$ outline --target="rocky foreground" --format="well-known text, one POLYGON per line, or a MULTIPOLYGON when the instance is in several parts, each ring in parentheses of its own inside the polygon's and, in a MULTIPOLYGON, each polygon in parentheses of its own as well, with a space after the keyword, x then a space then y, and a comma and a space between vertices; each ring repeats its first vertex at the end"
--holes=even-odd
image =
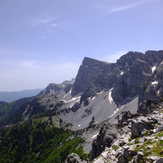
POLYGON ((119 129, 119 133, 116 140, 112 143, 111 147, 105 149, 105 150, 98 158, 93 161, 95 163, 103 163, 107 162, 111 163, 115 162, 120 163, 128 163, 126 162, 139 163, 143 162, 146 163, 156 162, 159 163, 161 159, 162 160, 161 157, 163 157, 163 104, 161 104, 156 106, 156 110, 151 113, 147 115, 142 115, 131 118, 126 118, 121 124, 123 127, 119 129))
POLYGON ((123 112, 121 116, 118 120, 119 122, 117 128, 118 132, 113 133, 109 125, 110 124, 105 124, 101 129, 99 134, 93 143, 92 147, 92 151, 93 157, 98 157, 91 162, 96 163, 152 163, 154 162, 159 163, 163 163, 163 103, 158 104, 154 104, 154 111, 151 111, 151 113, 143 115, 143 114, 132 115, 128 112, 123 112), (101 154, 101 152, 105 147, 105 149, 101 154))
POLYGON ((147 114, 137 114, 133 115, 129 112, 123 112, 118 119, 118 126, 113 126, 106 122, 101 128, 99 134, 95 137, 92 145, 92 149, 91 156, 93 160, 91 161, 82 161, 77 154, 73 154, 69 155, 65 163, 84 163, 88 162, 97 163, 162 163, 163 161, 163 102, 158 104, 151 104, 151 113, 147 114), (115 128, 118 130, 115 132, 115 128))

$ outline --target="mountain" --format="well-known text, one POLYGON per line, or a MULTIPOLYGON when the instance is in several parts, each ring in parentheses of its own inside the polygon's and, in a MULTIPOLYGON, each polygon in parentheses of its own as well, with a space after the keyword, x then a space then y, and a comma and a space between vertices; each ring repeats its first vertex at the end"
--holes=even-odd
MULTIPOLYGON (((49 114, 56 115, 66 123, 73 125, 71 129, 75 130, 82 129, 88 127, 92 119, 98 124, 105 120, 109 120, 111 124, 116 122, 115 117, 121 112, 125 111, 129 111, 132 113, 141 112, 145 112, 150 111, 145 108, 146 102, 152 99, 158 101, 161 99, 163 93, 162 78, 163 69, 162 68, 163 55, 163 51, 148 51, 144 54, 139 52, 129 52, 121 57, 116 63, 108 63, 85 57, 80 67, 77 75, 75 80, 69 81, 64 82, 60 84, 50 84, 45 90, 41 91, 38 95, 33 98, 31 102, 24 105, 23 110, 21 108, 22 115, 21 119, 27 119, 30 117, 35 116, 39 114, 49 114)), ((19 112, 19 108, 18 110, 15 112, 19 112)))
MULTIPOLYGON (((70 130, 77 136, 81 137, 84 141, 82 144, 83 150, 90 155, 89 159, 93 161, 102 163, 106 160, 112 162, 117 162, 119 163, 140 160, 142 159, 149 163, 153 158, 154 162, 163 157, 162 134, 163 117, 162 113, 163 107, 163 51, 151 51, 151 50, 144 53, 138 52, 129 52, 118 59, 116 63, 109 63, 86 57, 83 60, 75 80, 70 81, 66 81, 60 84, 51 83, 37 95, 33 97, 25 98, 10 103, 2 102, 0 105, 0 120, 1 128, 13 127, 18 124, 21 124, 28 121, 39 121, 55 125, 55 127, 64 129, 64 131, 70 130), (150 146, 145 147, 153 137, 156 141, 150 146), (151 148, 149 153, 147 152, 147 148, 151 148), (159 149, 155 148, 158 144, 159 149)), ((78 160, 78 162, 83 161, 76 155, 69 152, 66 155, 66 162, 71 163, 71 160, 78 160)))
POLYGON ((40 89, 30 89, 32 90, 27 90, 19 91, 11 92, 1 91, 0 94, 0 101, 4 101, 9 102, 15 101, 22 98, 27 97, 35 96, 42 90, 40 89))

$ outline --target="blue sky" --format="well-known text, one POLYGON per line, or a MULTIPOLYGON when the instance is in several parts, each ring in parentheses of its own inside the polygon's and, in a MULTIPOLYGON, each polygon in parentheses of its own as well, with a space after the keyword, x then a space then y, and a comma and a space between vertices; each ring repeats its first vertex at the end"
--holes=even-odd
POLYGON ((0 75, 0 90, 17 90, 35 88, 43 88, 49 83, 54 82, 58 83, 64 80, 73 78, 76 74, 80 64, 84 56, 92 57, 110 62, 114 61, 123 54, 128 51, 144 51, 150 49, 163 49, 163 18, 163 0, 78 0, 0 0, 0 75))

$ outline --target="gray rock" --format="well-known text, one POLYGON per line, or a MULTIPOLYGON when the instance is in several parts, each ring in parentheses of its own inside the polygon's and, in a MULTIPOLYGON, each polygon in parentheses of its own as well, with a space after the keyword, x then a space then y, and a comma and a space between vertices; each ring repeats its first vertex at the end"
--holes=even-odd
POLYGON ((135 156, 134 157, 132 161, 132 163, 146 163, 146 162, 143 155, 139 154, 138 154, 135 156))
POLYGON ((128 119, 132 118, 132 113, 131 115, 130 111, 125 111, 123 112, 119 115, 118 115, 116 119, 118 119, 118 126, 121 127, 122 127, 126 124, 128 124, 128 119))
POLYGON ((114 71, 115 67, 116 69, 116 64, 111 64, 93 59, 86 57, 85 57, 82 64, 79 69, 78 74, 76 78, 76 80, 73 86, 72 93, 73 96, 78 94, 86 92, 88 89, 89 88, 93 87, 100 90, 104 88, 112 88, 112 86, 116 78, 116 74, 114 71), (84 83, 83 81, 84 79, 84 83))
POLYGON ((91 154, 93 159, 100 155, 105 149, 106 147, 110 147, 111 146, 113 142, 116 137, 115 133, 112 133, 112 130, 109 128, 108 128, 106 124, 100 129, 100 130, 99 134, 95 140, 93 141, 92 145, 92 149, 91 154))
POLYGON ((84 161, 82 161, 78 155, 74 153, 73 153, 69 155, 68 156, 65 162, 66 163, 87 163, 84 161))
POLYGON ((159 126, 157 130, 156 131, 156 132, 160 132, 163 131, 163 125, 159 126))
POLYGON ((160 159, 155 162, 157 163, 163 163, 163 158, 160 158, 160 159))
POLYGON ((127 158, 123 155, 120 155, 118 158, 118 159, 117 163, 128 163, 129 162, 127 158))
POLYGON ((146 129, 147 130, 154 129, 154 128, 151 122, 132 122, 131 127, 131 138, 141 137, 139 136, 141 136, 143 131, 146 129))
POLYGON ((137 152, 130 150, 127 148, 125 149, 124 150, 121 154, 120 152, 117 157, 118 157, 118 162, 116 163, 128 163, 133 157, 137 155, 137 152))
MULTIPOLYGON (((83 96, 86 97, 84 98, 91 96, 92 92, 92 88, 94 93, 101 90, 108 90, 114 87, 112 95, 114 100, 117 104, 123 104, 129 101, 138 95, 142 101, 144 98, 149 99, 155 99, 158 89, 154 88, 151 84, 154 78, 154 75, 152 71, 152 67, 159 65, 156 75, 156 80, 162 82, 163 78, 162 79, 163 68, 160 64, 163 59, 163 51, 147 51, 145 54, 137 52, 129 52, 121 57, 116 63, 108 63, 85 57, 81 66, 78 72, 75 82, 73 86, 72 93, 73 96, 79 94, 87 94, 83 96), (83 81, 84 78, 84 83, 83 81)), ((162 89, 163 91, 163 84, 162 89)))

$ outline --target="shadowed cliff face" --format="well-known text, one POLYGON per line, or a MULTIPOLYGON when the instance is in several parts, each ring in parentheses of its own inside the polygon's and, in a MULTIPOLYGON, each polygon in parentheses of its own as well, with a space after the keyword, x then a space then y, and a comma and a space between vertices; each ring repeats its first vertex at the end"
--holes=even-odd
POLYGON ((163 51, 147 51, 145 54, 137 52, 130 52, 123 56, 115 63, 108 63, 100 61, 95 60, 90 58, 84 58, 82 65, 81 65, 72 90, 72 95, 74 96, 78 94, 83 94, 91 88, 97 92, 103 90, 109 90, 113 88, 112 95, 114 100, 117 104, 121 104, 125 103, 130 100, 136 96, 139 96, 142 100, 144 97, 145 91, 152 81, 155 75, 157 68, 159 68, 158 80, 161 79, 160 75, 161 67, 159 66, 163 59, 163 51))
POLYGON ((73 96, 84 92, 89 88, 94 86, 97 90, 99 90, 107 88, 107 89, 112 87, 113 83, 114 74, 116 74, 112 71, 115 71, 116 67, 116 65, 100 61, 85 57, 82 64, 79 69, 78 76, 77 74, 76 80, 73 86, 72 94, 73 96))

